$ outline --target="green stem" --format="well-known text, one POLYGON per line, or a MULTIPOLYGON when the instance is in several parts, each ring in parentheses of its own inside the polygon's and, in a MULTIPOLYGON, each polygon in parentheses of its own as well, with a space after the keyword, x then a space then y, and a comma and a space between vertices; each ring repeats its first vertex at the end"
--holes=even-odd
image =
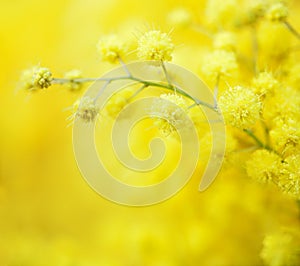
POLYGON ((300 40, 300 35, 298 31, 287 21, 283 21, 283 23, 287 28, 294 36, 300 40))
POLYGON ((130 75, 131 77, 131 74, 129 70, 124 62, 120 56, 118 56, 118 58, 119 62, 129 77, 130 75))
POLYGON ((128 98, 128 102, 129 101, 133 98, 135 97, 142 91, 149 86, 146 85, 144 85, 138 89, 133 95, 128 98))
POLYGON ((82 83, 88 82, 105 81, 109 81, 122 80, 127 79, 130 77, 128 76, 119 76, 121 77, 109 78, 86 78, 70 79, 58 78, 54 78, 52 81, 52 83, 57 84, 63 84, 71 82, 82 83))
POLYGON ((252 131, 248 129, 244 129, 243 131, 255 141, 259 147, 266 149, 270 151, 275 152, 271 147, 266 144, 263 143, 252 131))
POLYGON ((52 83, 61 84, 67 83, 72 81, 73 82, 81 83, 88 82, 105 81, 108 83, 119 80, 129 80, 136 81, 148 87, 149 86, 158 87, 173 91, 175 91, 188 98, 194 101, 196 103, 192 106, 201 105, 213 110, 213 111, 217 112, 217 109, 212 105, 193 97, 178 87, 174 85, 170 84, 165 84, 157 82, 147 81, 140 79, 130 75, 131 76, 123 76, 112 78, 89 78, 71 79, 73 80, 68 79, 64 79, 54 78, 52 83))
POLYGON ((161 60, 161 65, 166 79, 169 85, 171 84, 169 76, 167 72, 166 67, 163 60, 162 62, 161 60))

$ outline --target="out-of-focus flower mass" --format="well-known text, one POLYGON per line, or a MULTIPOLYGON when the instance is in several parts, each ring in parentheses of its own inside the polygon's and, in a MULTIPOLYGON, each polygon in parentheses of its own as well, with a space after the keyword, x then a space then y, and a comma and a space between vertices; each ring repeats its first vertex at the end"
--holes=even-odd
MULTIPOLYGON (((120 265, 171 266, 231 266, 235 265, 300 266, 300 254, 300 57, 300 2, 295 0, 165 0, 159 1, 139 0, 58 1, 17 0, 0 2, 1 60, 0 83, 1 122, 0 153, 0 266, 116 266, 120 265), (199 162, 190 182, 177 194, 169 200, 153 206, 139 208, 122 206, 108 201, 98 195, 86 184, 77 167, 73 152, 71 125, 80 119, 88 127, 95 122, 102 121, 101 134, 94 139, 106 136, 121 112, 129 104, 152 93, 157 96, 147 108, 149 117, 135 128, 129 137, 129 145, 133 154, 144 159, 149 157, 149 142, 158 136, 166 142, 167 156, 161 168, 148 179, 155 182, 172 173, 180 156, 180 138, 175 137, 178 128, 188 130, 187 116, 194 123, 199 139, 199 162), (203 192, 197 191, 204 168, 204 164, 212 150, 213 140, 208 128, 221 122, 226 124, 226 144, 224 164, 213 184, 203 192), (199 76, 211 90, 213 101, 208 104, 192 97, 170 83, 172 76, 165 67, 168 61, 184 67, 199 76), (101 110, 98 99, 113 80, 105 79, 98 95, 84 95, 86 86, 119 64, 126 75, 119 78, 135 82, 134 86, 123 88, 108 97, 101 110), (154 60, 152 71, 160 69, 167 82, 163 84, 138 79, 131 74, 124 64, 138 60, 154 60), (224 121, 208 121, 198 107, 203 106, 223 116, 224 121), (66 121, 70 108, 72 122, 66 121)), ((107 143, 102 141, 99 150, 105 157, 108 169, 117 173, 124 182, 132 182, 132 176, 118 164, 107 143)), ((139 174, 136 182, 145 185, 139 174)))

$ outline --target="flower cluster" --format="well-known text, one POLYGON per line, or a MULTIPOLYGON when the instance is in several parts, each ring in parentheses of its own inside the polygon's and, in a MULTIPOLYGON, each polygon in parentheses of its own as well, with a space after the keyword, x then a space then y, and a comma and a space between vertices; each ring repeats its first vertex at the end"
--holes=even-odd
POLYGON ((285 229, 284 228, 279 231, 272 234, 266 236, 263 242, 263 248, 261 252, 261 256, 264 261, 267 265, 287 266, 298 265, 300 258, 299 248, 300 242, 300 235, 299 228, 285 229))
POLYGON ((31 69, 30 69, 23 71, 21 78, 22 86, 25 90, 27 90, 34 91, 34 90, 47 88, 51 86, 52 78, 52 74, 48 68, 36 66, 31 69))
MULTIPOLYGON (((300 90, 298 42, 300 35, 290 22, 287 1, 275 0, 226 0, 208 0, 204 6, 203 15, 199 20, 191 7, 178 7, 166 13, 166 22, 180 32, 174 39, 183 42, 187 48, 175 50, 175 46, 169 34, 160 30, 150 30, 137 35, 138 39, 131 51, 127 41, 115 34, 103 35, 98 42, 97 49, 102 62, 119 63, 123 73, 120 77, 104 78, 84 78, 80 70, 67 71, 62 78, 53 77, 49 68, 37 66, 22 73, 22 88, 27 91, 38 91, 59 83, 70 91, 81 91, 85 82, 104 82, 96 96, 84 96, 75 103, 73 117, 87 124, 95 122, 99 114, 110 123, 115 121, 119 114, 143 91, 147 96, 155 94, 155 98, 147 110, 149 118, 139 129, 140 136, 134 135, 134 146, 142 150, 145 145, 140 139, 160 133, 171 146, 176 156, 179 130, 191 130, 189 118, 194 123, 205 156, 209 158, 213 141, 211 132, 207 129, 209 123, 225 123, 227 133, 226 138, 225 165, 220 174, 226 182, 222 184, 227 190, 219 200, 210 197, 208 202, 216 200, 216 206, 222 211, 223 202, 242 209, 251 206, 251 215, 261 215, 263 221, 258 228, 265 228, 266 218, 264 203, 274 200, 274 205, 281 201, 293 207, 284 210, 292 217, 284 220, 290 227, 298 223, 293 221, 296 212, 290 211, 300 199, 300 90), (211 102, 204 102, 191 96, 172 81, 172 72, 167 70, 165 61, 183 62, 204 77, 206 83, 211 85, 211 102), (135 76, 125 63, 128 55, 138 60, 153 60, 158 62, 152 69, 164 78, 158 82, 145 80, 135 76), (110 84, 122 80, 133 82, 129 86, 118 91, 109 97, 101 111, 96 102, 110 84), (215 114, 223 116, 224 121, 206 121, 199 107, 208 108, 215 114), (235 194, 246 193, 242 208, 235 194), (233 186, 228 189, 227 182, 233 186), (290 39, 284 37, 290 34, 290 39)), ((260 238, 256 239, 254 250, 259 244, 263 247, 260 256, 267 266, 299 265, 299 229, 295 230, 278 230, 278 232, 260 232, 260 238), (263 241, 262 234, 267 234, 263 241)), ((233 262, 224 260, 220 265, 230 265, 257 264, 259 253, 251 262, 243 260, 233 262)), ((191 243, 197 243, 201 237, 193 237, 196 233, 192 230, 191 243)), ((212 261, 208 259, 206 265, 218 264, 218 259, 212 261)), ((173 161, 163 169, 169 174, 173 161)), ((216 215, 209 207, 207 211, 209 215, 216 215)), ((222 150, 214 156, 223 156, 225 151, 222 150)), ((280 208, 287 207, 283 203, 280 208)), ((223 213, 222 218, 228 215, 223 213)))

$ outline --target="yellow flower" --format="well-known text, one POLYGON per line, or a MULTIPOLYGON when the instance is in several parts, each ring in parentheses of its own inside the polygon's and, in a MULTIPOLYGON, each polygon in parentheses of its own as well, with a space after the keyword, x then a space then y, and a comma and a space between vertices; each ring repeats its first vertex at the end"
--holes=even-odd
POLYGON ((249 128, 254 125, 256 121, 260 118, 261 107, 261 103, 258 96, 250 89, 238 86, 227 89, 224 94, 220 96, 219 100, 218 105, 224 117, 226 123, 233 126, 241 129, 245 129, 249 128))
POLYGON ((246 169, 248 176, 255 180, 260 182, 262 183, 266 183, 271 182, 277 180, 280 174, 281 164, 281 158, 276 154, 270 151, 264 149, 260 149, 251 154, 251 155, 250 159, 246 162, 246 169))
POLYGON ((279 179, 277 184, 280 189, 285 193, 296 198, 296 199, 300 199, 300 163, 299 165, 300 159, 300 154, 298 154, 297 153, 290 156, 285 159, 283 165, 282 174, 279 179))
POLYGON ((267 11, 266 14, 267 19, 271 20, 272 21, 283 21, 287 18, 288 14, 288 9, 286 5, 282 2, 278 2, 273 4, 272 4, 267 11))
POLYGON ((224 50, 234 51, 236 47, 236 37, 234 33, 226 31, 224 31, 217 33, 214 37, 213 43, 214 47, 214 48, 224 50))
POLYGON ((51 86, 52 78, 52 74, 48 68, 36 66, 31 69, 30 69, 23 71, 22 76, 21 75, 22 88, 26 90, 31 90, 31 91, 39 89, 47 88, 51 86))
POLYGON ((291 118, 299 120, 300 118, 300 94, 295 90, 291 88, 282 86, 279 91, 278 89, 273 97, 266 98, 264 102, 263 117, 270 125, 276 126, 277 120, 279 123, 283 123, 291 118))
POLYGON ((266 265, 271 266, 294 266, 299 265, 300 257, 299 248, 300 244, 299 229, 282 229, 275 233, 266 236, 263 242, 263 248, 260 254, 266 265))
POLYGON ((192 22, 192 17, 189 11, 183 8, 178 8, 173 10, 168 14, 167 19, 168 23, 173 26, 178 27, 184 28, 189 26, 192 22))
POLYGON ((111 97, 108 101, 105 107, 105 111, 110 117, 115 118, 126 105, 128 103, 129 99, 133 94, 133 91, 130 89, 125 89, 119 92, 118 92, 111 97))
POLYGON ((207 1, 206 12, 207 21, 218 25, 227 24, 232 21, 236 13, 238 2, 237 0, 225 0, 227 1, 221 0, 209 0, 211 1, 207 1))
POLYGON ((182 112, 180 112, 180 108, 187 112, 188 105, 187 101, 183 97, 173 93, 174 94, 168 93, 170 94, 162 94, 159 98, 154 100, 153 104, 149 112, 150 117, 152 117, 154 121, 154 125, 159 129, 163 136, 168 136, 175 132, 177 128, 183 128, 187 125, 186 120, 182 112))
POLYGON ((249 4, 248 11, 249 9, 248 17, 248 21, 249 23, 253 23, 257 21, 259 18, 263 17, 264 14, 266 10, 267 6, 267 4, 265 0, 248 0, 249 4))
POLYGON ((252 88, 255 93, 261 96, 269 93, 273 93, 275 90, 279 89, 280 84, 279 83, 270 72, 260 72, 257 77, 255 77, 252 81, 252 88))
POLYGON ((233 52, 222 50, 216 50, 210 54, 207 55, 205 59, 204 63, 202 67, 202 70, 204 74, 213 79, 215 79, 219 76, 230 76, 233 72, 237 70, 238 67, 235 54, 233 52))
POLYGON ((85 122, 88 123, 94 121, 97 115, 98 115, 99 109, 96 105, 95 100, 89 96, 83 96, 80 101, 75 102, 74 107, 74 108, 76 108, 75 116, 76 114, 76 119, 81 119, 85 122))
POLYGON ((140 59, 147 60, 170 61, 172 60, 172 54, 173 52, 175 47, 171 39, 168 34, 160 32, 159 30, 153 30, 147 32, 139 38, 138 43, 137 54, 140 59))
POLYGON ((277 120, 276 124, 272 130, 270 130, 270 137, 272 144, 276 150, 286 156, 295 152, 299 151, 300 141, 300 135, 299 120, 291 119, 293 118, 289 118, 286 120, 277 120))
POLYGON ((127 52, 126 45, 118 36, 114 34, 111 34, 101 37, 97 45, 97 49, 102 61, 106 61, 112 63, 116 63, 119 58, 123 56, 127 52))

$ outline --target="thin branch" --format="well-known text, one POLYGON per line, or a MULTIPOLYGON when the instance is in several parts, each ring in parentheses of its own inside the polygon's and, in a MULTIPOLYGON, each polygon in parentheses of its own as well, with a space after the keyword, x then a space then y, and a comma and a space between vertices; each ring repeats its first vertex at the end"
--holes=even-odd
POLYGON ((168 75, 164 61, 161 61, 161 65, 166 79, 169 85, 171 85, 171 83, 169 75, 168 75))
POLYGON ((287 28, 294 36, 300 40, 300 33, 287 21, 283 21, 283 23, 287 28))
POLYGON ((133 95, 128 98, 128 101, 135 97, 146 88, 149 86, 144 84, 142 84, 144 85, 140 87, 133 95))
MULTIPOLYGON (((73 82, 82 83, 87 82, 106 81, 106 84, 103 86, 106 86, 111 82, 119 80, 127 80, 138 81, 136 82, 146 85, 144 86, 149 86, 158 87, 177 92, 186 97, 194 101, 195 103, 196 104, 192 106, 201 105, 202 105, 211 109, 216 112, 218 112, 216 108, 212 105, 195 98, 184 91, 177 86, 170 84, 165 84, 157 82, 151 81, 147 81, 137 78, 133 76, 119 76, 121 77, 107 78, 90 78, 72 79, 73 82)), ((59 84, 63 84, 67 83, 71 81, 71 79, 65 79, 53 78, 53 83, 59 84)), ((102 86, 100 90, 102 91, 102 86)))
POLYGON ((96 102, 101 95, 104 90, 104 89, 112 82, 108 80, 107 82, 106 80, 106 82, 101 88, 98 92, 94 100, 94 103, 96 103, 96 102))
POLYGON ((216 83, 214 89, 214 106, 216 109, 218 104, 217 101, 219 87, 220 77, 220 73, 217 77, 216 83))
POLYGON ((255 141, 260 148, 264 148, 265 149, 276 153, 271 147, 266 144, 263 143, 252 131, 248 129, 244 129, 243 131, 255 141))
POLYGON ((132 75, 129 70, 127 66, 124 62, 120 56, 119 55, 118 59, 123 68, 128 75, 128 76, 132 76, 132 75))

